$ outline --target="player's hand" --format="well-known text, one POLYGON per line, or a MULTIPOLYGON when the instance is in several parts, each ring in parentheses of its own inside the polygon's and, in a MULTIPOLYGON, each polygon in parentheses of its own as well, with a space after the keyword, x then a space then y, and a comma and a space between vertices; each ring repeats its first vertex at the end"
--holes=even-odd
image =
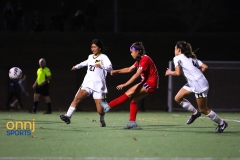
POLYGON ((167 69, 165 73, 165 77, 166 76, 170 75, 172 71, 168 68, 167 69))
POLYGON ((95 67, 98 68, 100 68, 101 64, 100 66, 100 63, 95 63, 95 67))
POLYGON ((119 91, 120 90, 124 87, 126 86, 123 84, 121 84, 116 87, 119 91))
POLYGON ((74 65, 71 70, 77 70, 77 69, 74 65))
POLYGON ((110 74, 113 75, 115 75, 117 73, 116 70, 112 70, 110 74))

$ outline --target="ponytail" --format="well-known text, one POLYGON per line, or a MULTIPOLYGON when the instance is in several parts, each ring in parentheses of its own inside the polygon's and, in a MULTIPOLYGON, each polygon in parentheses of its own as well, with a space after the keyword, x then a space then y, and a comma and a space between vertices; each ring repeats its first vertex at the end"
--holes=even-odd
POLYGON ((197 58, 197 57, 195 53, 198 49, 196 49, 193 53, 192 49, 191 44, 184 41, 178 41, 176 45, 178 49, 179 48, 180 48, 182 53, 184 53, 185 56, 189 58, 197 58))

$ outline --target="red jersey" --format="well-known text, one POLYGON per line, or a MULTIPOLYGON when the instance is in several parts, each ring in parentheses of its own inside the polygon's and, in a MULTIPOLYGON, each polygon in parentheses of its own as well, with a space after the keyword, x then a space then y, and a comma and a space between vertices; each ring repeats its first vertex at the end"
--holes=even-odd
POLYGON ((138 69, 142 69, 143 71, 141 75, 142 81, 143 82, 149 83, 148 82, 152 84, 157 88, 158 86, 158 81, 159 77, 158 76, 158 72, 156 67, 154 63, 150 57, 146 55, 143 55, 140 61, 136 61, 134 64, 134 66, 138 68, 138 69))

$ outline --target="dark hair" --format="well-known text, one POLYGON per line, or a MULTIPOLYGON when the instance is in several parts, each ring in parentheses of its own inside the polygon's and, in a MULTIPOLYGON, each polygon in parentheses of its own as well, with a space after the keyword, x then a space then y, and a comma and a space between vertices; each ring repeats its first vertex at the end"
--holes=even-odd
POLYGON ((197 58, 197 57, 193 51, 192 52, 192 48, 190 44, 184 41, 178 41, 176 45, 177 48, 181 49, 181 52, 184 53, 185 56, 189 58, 197 58))
POLYGON ((130 48, 131 49, 139 51, 139 56, 145 55, 146 53, 145 49, 142 42, 136 42, 132 44, 130 48))
POLYGON ((94 39, 91 43, 91 45, 94 44, 98 46, 101 50, 101 52, 103 52, 104 46, 103 47, 103 42, 99 39, 94 39))

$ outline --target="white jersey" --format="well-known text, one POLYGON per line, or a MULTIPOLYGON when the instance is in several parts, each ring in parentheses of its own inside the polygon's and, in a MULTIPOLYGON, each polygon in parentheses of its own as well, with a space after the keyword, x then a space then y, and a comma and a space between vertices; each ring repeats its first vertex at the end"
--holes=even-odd
POLYGON ((87 66, 87 72, 83 81, 82 85, 83 87, 87 87, 97 92, 103 93, 107 93, 108 91, 107 92, 106 80, 107 72, 109 72, 112 70, 112 66, 111 62, 108 57, 104 54, 100 54, 98 57, 94 58, 93 57, 94 55, 92 54, 88 56, 88 59, 80 63, 75 66, 78 69, 87 66), (96 62, 97 63, 101 64, 99 68, 95 67, 96 62))
POLYGON ((184 54, 182 54, 175 56, 173 59, 175 67, 178 66, 180 66, 185 77, 187 81, 189 86, 195 94, 196 93, 201 93, 209 89, 209 85, 207 80, 202 72, 200 68, 203 63, 200 60, 191 58, 187 58, 184 54))

